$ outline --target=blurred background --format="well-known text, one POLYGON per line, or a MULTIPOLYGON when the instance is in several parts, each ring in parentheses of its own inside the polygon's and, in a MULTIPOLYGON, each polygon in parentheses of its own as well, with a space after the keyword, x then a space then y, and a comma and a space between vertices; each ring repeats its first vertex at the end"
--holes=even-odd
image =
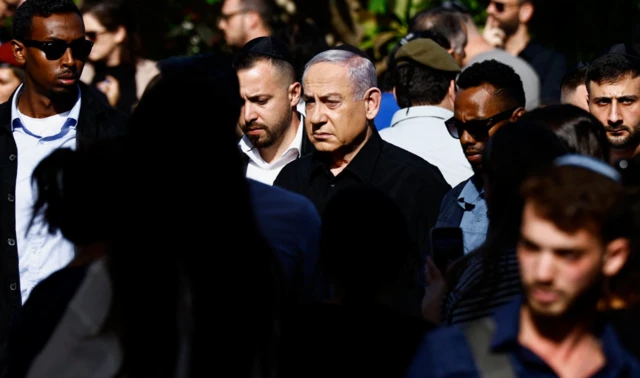
MULTIPOLYGON (((284 30, 302 25, 312 28, 319 38, 324 38, 330 45, 349 43, 366 50, 377 63, 379 71, 384 69, 384 58, 400 38, 407 33, 408 22, 417 11, 440 4, 441 0, 274 0, 278 7, 277 21, 284 30)), ((541 43, 565 53, 571 65, 583 60, 589 60, 613 43, 640 42, 640 28, 638 24, 640 9, 640 0, 538 0, 532 31, 541 43)), ((141 55, 156 60, 178 55, 190 55, 217 50, 225 50, 224 39, 216 26, 216 20, 223 0, 131 0, 137 11, 143 49, 141 55)), ((475 22, 482 28, 486 18, 486 0, 460 0, 474 15, 475 22)))

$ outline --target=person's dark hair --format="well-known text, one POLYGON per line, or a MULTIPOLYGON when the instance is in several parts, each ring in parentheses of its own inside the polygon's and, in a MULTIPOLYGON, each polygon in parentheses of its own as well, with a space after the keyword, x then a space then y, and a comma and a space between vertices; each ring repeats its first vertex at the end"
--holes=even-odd
POLYGON ((277 70, 279 72, 286 77, 290 78, 292 84, 296 79, 296 70, 292 64, 284 60, 262 55, 252 54, 238 54, 233 61, 233 68, 237 71, 254 68, 253 67, 260 62, 270 62, 277 70))
POLYGON ((113 289, 113 301, 105 328, 116 332, 123 350, 124 364, 122 373, 128 376, 173 376, 176 370, 182 345, 189 345, 188 366, 190 375, 208 371, 232 371, 240 377, 255 376, 273 377, 278 346, 279 307, 281 291, 277 260, 259 231, 254 217, 247 184, 234 132, 241 107, 237 75, 230 65, 223 64, 216 54, 202 56, 174 58, 161 64, 161 75, 145 93, 131 116, 125 152, 127 163, 124 174, 127 192, 123 203, 124 213, 107 262, 113 289), (215 149, 210 149, 210 138, 190 138, 183 128, 198 130, 215 129, 215 149), (212 182, 206 173, 215 163, 225 162, 212 182), (232 251, 225 248, 233 240, 242 240, 242 250, 232 251), (212 340, 225 347, 214 356, 210 353, 212 340), (180 112, 159 111, 176 107, 180 112), (193 209, 203 216, 199 218, 194 215, 193 209), (185 324, 192 331, 184 333, 185 324))
POLYGON ((617 82, 627 76, 634 78, 640 76, 640 61, 622 53, 608 53, 594 60, 589 66, 586 72, 585 81, 587 90, 590 94, 590 82, 594 82, 598 84, 608 84, 617 82))
POLYGON ((47 18, 54 14, 75 13, 81 16, 79 9, 72 0, 28 0, 17 8, 13 20, 13 29, 12 33, 15 39, 20 40, 29 39, 31 35, 33 17, 35 16, 47 18))
POLYGON ((101 0, 96 2, 85 2, 80 10, 82 14, 91 14, 104 26, 107 31, 114 32, 121 26, 126 30, 126 36, 122 44, 121 61, 125 64, 136 64, 140 57, 139 54, 141 44, 138 27, 136 11, 133 6, 134 2, 127 0, 101 0))
POLYGON ((40 162, 33 171, 32 180, 36 189, 37 196, 33 209, 33 214, 30 227, 40 216, 48 226, 49 232, 53 233, 59 230, 65 238, 77 245, 87 245, 94 242, 107 242, 113 236, 120 214, 122 183, 120 175, 123 167, 123 141, 121 138, 96 141, 87 148, 74 151, 68 148, 56 150, 40 162))
POLYGON ((457 54, 463 54, 467 41, 467 36, 464 24, 464 20, 458 11, 453 10, 442 7, 424 9, 417 13, 410 22, 410 31, 415 32, 415 31, 430 30, 435 32, 443 36, 448 40, 450 45, 457 54))
POLYGON ((483 247, 487 251, 489 256, 499 252, 500 248, 515 246, 515 241, 518 235, 520 214, 522 203, 519 191, 521 183, 529 176, 538 172, 550 166, 554 159, 569 152, 565 143, 548 127, 533 125, 521 122, 509 125, 504 125, 491 137, 485 146, 482 161, 485 180, 485 195, 490 223, 487 235, 487 241, 483 247))
POLYGON ((565 74, 562 80, 561 85, 561 90, 563 94, 571 92, 581 85, 585 84, 585 78, 588 65, 582 65, 570 71, 565 74))
POLYGON ((442 102, 448 92, 452 80, 455 80, 456 73, 446 72, 410 62, 394 68, 394 78, 396 99, 400 108, 407 108, 412 106, 425 105, 436 105, 442 102))
POLYGON ((409 259, 417 256, 417 250, 411 241, 406 221, 397 205, 385 194, 374 188, 366 186, 353 188, 338 192, 329 202, 322 216, 321 234, 319 248, 321 264, 328 277, 343 293, 346 302, 363 302, 372 301, 382 288, 396 285, 402 281, 402 272, 409 259))
POLYGON ((461 72, 457 80, 457 85, 459 89, 467 89, 484 85, 491 85, 495 90, 493 94, 510 106, 515 106, 524 107, 526 102, 522 80, 516 72, 511 67, 507 65, 492 59, 493 60, 487 60, 473 64, 461 72))
POLYGON ((543 174, 533 176, 526 180, 521 188, 521 194, 525 203, 531 203, 539 216, 550 221, 558 228, 567 233, 574 233, 582 228, 586 228, 598 235, 602 235, 602 240, 605 244, 617 238, 623 237, 627 238, 631 236, 632 224, 629 197, 622 184, 589 169, 573 166, 554 166, 543 174))
POLYGON ((598 119, 588 112, 576 106, 567 104, 558 104, 539 108, 533 110, 524 114, 519 120, 519 122, 535 124, 551 128, 566 144, 569 152, 582 154, 591 156, 608 163, 610 149, 605 131, 598 119))

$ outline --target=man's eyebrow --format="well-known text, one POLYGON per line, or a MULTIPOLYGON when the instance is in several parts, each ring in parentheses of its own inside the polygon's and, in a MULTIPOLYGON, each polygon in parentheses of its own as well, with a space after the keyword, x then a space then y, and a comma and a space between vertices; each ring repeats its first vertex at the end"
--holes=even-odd
POLYGON ((619 100, 637 100, 638 98, 638 96, 636 95, 624 95, 616 98, 619 100))
POLYGON ((268 99, 274 97, 270 94, 256 93, 258 94, 247 94, 247 98, 251 99, 262 98, 266 98, 268 99))
POLYGON ((341 98, 343 97, 342 94, 338 93, 329 93, 318 97, 325 99, 331 97, 337 97, 341 98))

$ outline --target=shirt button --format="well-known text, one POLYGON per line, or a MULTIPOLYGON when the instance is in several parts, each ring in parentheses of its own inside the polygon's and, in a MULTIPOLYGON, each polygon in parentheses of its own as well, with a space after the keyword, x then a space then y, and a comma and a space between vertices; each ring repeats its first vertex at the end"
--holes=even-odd
POLYGON ((10 162, 11 161, 15 161, 17 156, 15 154, 11 154, 9 157, 10 162))
POLYGON ((11 194, 9 194, 7 199, 8 199, 9 202, 14 202, 14 196, 11 194))
POLYGON ((9 246, 15 246, 16 243, 14 239, 10 238, 9 237, 8 241, 7 241, 9 246))
POLYGON ((16 283, 12 283, 11 285, 10 283, 10 290, 15 291, 17 289, 17 285, 16 283))
POLYGON ((330 184, 330 187, 333 188, 335 187, 335 184, 330 184))
POLYGON ((476 220, 476 222, 481 222, 482 218, 481 217, 477 217, 476 220))

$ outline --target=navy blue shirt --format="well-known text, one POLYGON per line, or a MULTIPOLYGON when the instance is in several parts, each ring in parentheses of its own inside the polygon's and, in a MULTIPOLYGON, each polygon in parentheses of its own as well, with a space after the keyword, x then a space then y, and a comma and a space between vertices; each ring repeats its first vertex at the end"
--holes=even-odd
POLYGON ((251 179, 247 179, 257 223, 265 238, 273 250, 281 266, 287 293, 294 302, 314 302, 323 300, 325 296, 325 281, 320 277, 318 261, 318 251, 321 219, 313 203, 304 196, 280 188, 267 185, 251 179))
MULTIPOLYGON (((462 328, 458 325, 437 329, 426 335, 407 375, 408 378, 426 377, 435 378, 453 377, 460 378, 481 378, 475 364, 473 356, 462 328)), ((490 347, 492 351, 497 352, 508 353, 513 368, 516 376, 538 378, 557 377, 556 373, 539 357, 531 351, 518 343, 518 337, 520 313, 523 298, 520 297, 497 310, 493 316, 496 328, 493 334, 490 347)), ((605 324, 600 336, 607 364, 592 378, 623 378, 640 377, 640 363, 624 349, 611 325, 605 324)))

